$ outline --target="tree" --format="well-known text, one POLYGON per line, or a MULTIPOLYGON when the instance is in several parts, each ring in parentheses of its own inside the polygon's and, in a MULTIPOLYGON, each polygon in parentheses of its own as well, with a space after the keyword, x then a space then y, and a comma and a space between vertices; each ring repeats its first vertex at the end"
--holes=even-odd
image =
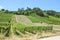
POLYGON ((19 7, 18 10, 18 15, 19 15, 21 11, 19 7))
POLYGON ((9 13, 9 11, 7 10, 5 10, 5 13, 9 13))
POLYGON ((46 10, 43 11, 44 17, 48 17, 49 19, 49 15, 48 15, 46 10))
POLYGON ((1 9, 1 11, 5 11, 5 9, 1 9))
POLYGON ((33 8, 33 12, 40 16, 44 16, 43 12, 40 8, 36 7, 38 8, 33 8))
POLYGON ((18 14, 23 15, 24 13, 24 8, 20 8, 22 9, 18 8, 18 14))
POLYGON ((60 12, 56 12, 55 16, 60 18, 60 12))
POLYGON ((21 14, 24 15, 24 8, 21 8, 21 14))
POLYGON ((32 11, 32 9, 28 7, 27 8, 25 11, 26 16, 27 15, 31 15, 32 11))
POLYGON ((53 16, 55 16, 56 12, 56 11, 51 10, 47 10, 47 14, 53 16))

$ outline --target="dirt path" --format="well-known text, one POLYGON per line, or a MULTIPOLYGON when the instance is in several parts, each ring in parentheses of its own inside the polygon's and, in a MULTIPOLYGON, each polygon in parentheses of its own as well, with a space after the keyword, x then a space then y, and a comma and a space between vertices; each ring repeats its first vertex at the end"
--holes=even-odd
MULTIPOLYGON (((54 33, 48 32, 44 33, 46 32, 42 32, 39 36, 38 32, 37 34, 32 34, 28 32, 27 33, 27 34, 31 34, 31 36, 25 37, 20 37, 13 34, 11 35, 13 36, 7 37, 1 37, 0 40, 37 40, 41 38, 48 37, 53 35, 57 35, 54 33)), ((60 35, 60 32, 59 33, 60 35)))

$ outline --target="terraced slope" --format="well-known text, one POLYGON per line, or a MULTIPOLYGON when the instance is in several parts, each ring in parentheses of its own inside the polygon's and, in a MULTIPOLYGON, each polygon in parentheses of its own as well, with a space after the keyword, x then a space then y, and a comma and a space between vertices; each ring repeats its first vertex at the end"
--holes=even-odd
POLYGON ((44 23, 32 23, 32 21, 25 16, 23 15, 15 15, 16 20, 19 24, 20 23, 32 26, 48 26, 48 24, 44 23))
MULTIPOLYGON (((21 35, 23 36, 29 36, 30 35, 30 33, 32 33, 35 28, 33 30, 30 30, 32 27, 28 29, 28 27, 24 28, 25 27, 25 25, 21 25, 19 24, 17 26, 14 25, 14 26, 11 27, 9 29, 10 29, 9 32, 10 32, 10 30, 13 32, 12 37, 10 39, 6 39, 6 40, 19 40, 19 38, 17 38, 14 33, 15 31, 21 35), (12 27, 16 27, 17 28, 18 27, 18 29, 16 30, 16 29, 14 31, 12 27), (28 32, 26 32, 27 35, 23 34, 24 31, 28 31, 28 32), (27 30, 24 30, 25 29, 27 28, 27 30), (29 32, 29 31, 32 31, 32 32, 29 32), (20 29, 18 30, 18 29, 20 29), (24 27, 23 26, 24 26, 24 27), (22 30, 23 30, 23 31, 22 30), (29 30, 29 31, 28 30, 29 30), (16 39, 15 39, 16 38, 16 39)), ((12 18, 15 19, 17 23, 18 22, 18 23, 26 24, 26 25, 29 25, 34 27, 37 26, 37 27, 39 26, 39 27, 41 28, 43 25, 45 29, 45 26, 49 25, 45 23, 32 23, 31 20, 28 19, 26 16, 23 15, 16 15, 12 18), (40 27, 41 26, 41 27, 40 27)), ((35 37, 35 35, 34 36, 31 34, 33 39, 34 38, 35 39, 37 36, 35 37)), ((42 36, 45 36, 42 34, 42 36)), ((3 36, 3 38, 5 37, 3 36)), ((55 25, 52 25, 55 26, 55 25)), ((55 27, 56 28, 56 27, 55 27)), ((39 32, 40 32, 40 31, 39 32)), ((41 35, 40 36, 41 36, 41 35)), ((50 35, 49 35, 50 36, 50 35)), ((2 38, 1 38, 2 39, 2 38)))
POLYGON ((16 20, 19 24, 20 23, 32 26, 53 26, 53 29, 56 30, 60 30, 60 25, 49 24, 43 23, 34 23, 29 19, 25 16, 23 15, 15 15, 16 20))
POLYGON ((19 23, 27 24, 31 24, 32 23, 26 16, 22 15, 15 15, 16 21, 19 23))

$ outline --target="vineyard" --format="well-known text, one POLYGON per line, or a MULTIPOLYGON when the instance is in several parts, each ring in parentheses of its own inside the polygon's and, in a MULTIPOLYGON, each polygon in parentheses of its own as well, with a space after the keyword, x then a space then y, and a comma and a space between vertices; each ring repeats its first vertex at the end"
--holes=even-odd
POLYGON ((10 28, 9 28, 11 25, 10 20, 11 22, 11 18, 13 14, 12 14, 0 13, 0 31, 1 35, 7 35, 5 36, 9 35, 7 34, 10 28))
POLYGON ((53 0, 48 1, 48 0, 47 1, 39 0, 17 0, 19 1, 15 0, 0 0, 0 40, 39 40, 40 38, 44 38, 48 37, 57 36, 59 35, 60 37, 60 11, 59 6, 58 3, 59 5, 59 0, 55 1, 54 0, 52 1, 53 0))
POLYGON ((38 33, 40 36, 42 32, 43 33, 44 31, 44 33, 48 32, 52 33, 53 29, 53 27, 54 26, 50 25, 45 24, 45 25, 41 23, 35 23, 30 20, 27 16, 21 15, 15 15, 11 14, 1 13, 0 16, 0 35, 1 37, 0 38, 6 37, 10 37, 14 35, 21 37, 27 37, 33 35, 34 35, 38 33), (4 36, 1 36, 2 35, 4 36), (29 36, 27 36, 27 35, 28 35, 29 36))
POLYGON ((26 34, 26 32, 33 33, 31 34, 36 34, 36 32, 48 31, 52 31, 53 26, 52 28, 52 26, 29 26, 19 23, 17 23, 14 19, 16 18, 13 18, 13 14, 11 14, 1 13, 0 16, 0 34, 7 36, 9 36, 13 33, 17 35, 18 35, 18 34, 22 36, 21 33, 24 34, 26 34), (13 19, 13 20, 12 21, 12 19, 13 19))
POLYGON ((15 29, 20 31, 21 33, 26 34, 26 32, 32 33, 33 34, 37 34, 35 33, 44 31, 46 32, 49 31, 51 32, 53 29, 53 27, 51 26, 27 26, 22 24, 18 24, 18 22, 15 26, 15 29), (18 27, 17 28, 17 26, 18 26, 18 27))

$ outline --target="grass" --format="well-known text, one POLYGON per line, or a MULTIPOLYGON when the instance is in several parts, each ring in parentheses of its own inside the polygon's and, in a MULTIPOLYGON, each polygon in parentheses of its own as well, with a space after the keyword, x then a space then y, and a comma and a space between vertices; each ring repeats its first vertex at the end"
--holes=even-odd
POLYGON ((45 23, 43 22, 47 23, 58 24, 60 24, 60 18, 59 18, 52 16, 47 17, 43 17, 36 15, 34 16, 26 16, 33 22, 41 22, 45 23))
POLYGON ((1 13, 0 16, 0 22, 9 22, 10 21, 13 14, 11 14, 1 13))
POLYGON ((27 26, 23 24, 16 24, 14 27, 18 30, 24 34, 25 32, 26 31, 34 34, 34 33, 42 31, 52 31, 53 27, 51 26, 27 26))
MULTIPOLYGON (((7 31, 7 34, 6 35, 10 35, 12 31, 13 33, 16 33, 17 35, 16 30, 19 30, 21 33, 25 34, 26 31, 35 34, 36 32, 41 32, 41 31, 52 31, 53 30, 53 27, 52 26, 30 26, 30 25, 29 26, 26 26, 27 25, 21 24, 21 23, 16 23, 14 22, 14 24, 12 26, 10 25, 9 21, 11 21, 11 18, 12 18, 13 14, 4 14, 4 13, 0 14, 0 18, 1 20, 0 20, 0 28, 7 31), (4 28, 4 29, 3 28, 4 28), (8 31, 7 30, 8 30, 8 31)), ((60 19, 56 17, 49 16, 49 18, 46 17, 37 16, 36 14, 35 16, 27 16, 32 22, 46 22, 46 23, 55 23, 58 22, 59 23, 60 22, 60 19)), ((18 34, 19 34, 19 33, 18 34)))
POLYGON ((3 28, 9 27, 9 23, 10 25, 9 21, 10 22, 13 15, 14 14, 12 14, 0 13, 0 27, 5 27, 3 28))
POLYGON ((9 35, 9 32, 10 28, 9 27, 11 23, 10 22, 13 15, 14 14, 11 14, 7 13, 9 14, 4 13, 0 13, 0 33, 2 29, 2 34, 6 32, 7 30, 7 35, 9 35))

